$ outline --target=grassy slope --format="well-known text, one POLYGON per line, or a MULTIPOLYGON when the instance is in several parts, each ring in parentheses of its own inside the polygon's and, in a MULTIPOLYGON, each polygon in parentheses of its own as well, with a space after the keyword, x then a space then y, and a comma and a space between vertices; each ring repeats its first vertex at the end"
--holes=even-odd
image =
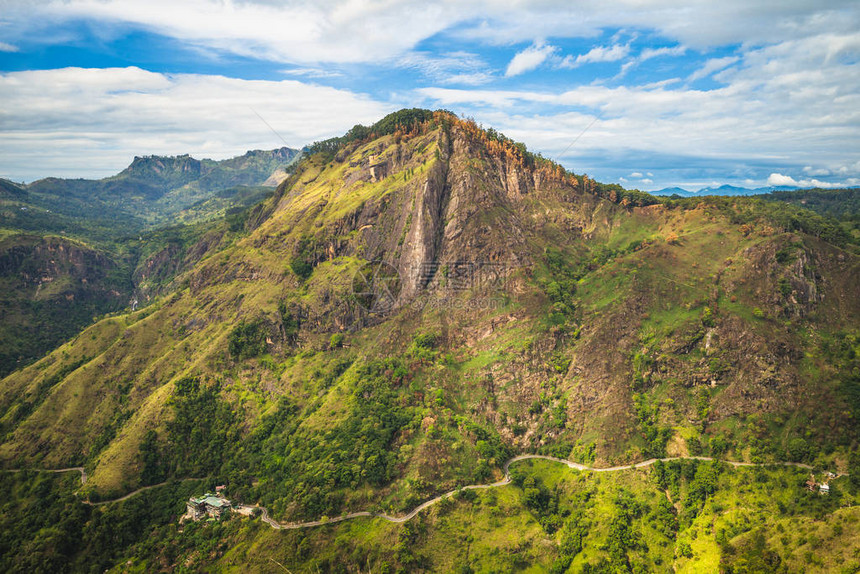
POLYGON ((469 567, 474 572, 578 572, 589 566, 597 571, 712 572, 745 564, 755 572, 851 572, 860 565, 856 551, 860 533, 860 515, 856 492, 843 477, 831 483, 839 493, 826 498, 805 490, 802 485, 807 476, 802 470, 782 469, 719 469, 709 493, 701 500, 694 493, 710 463, 666 468, 678 478, 662 488, 653 469, 624 471, 608 474, 573 472, 559 465, 542 461, 529 461, 515 469, 525 482, 454 498, 433 507, 406 524, 392 524, 379 519, 363 518, 304 531, 273 531, 257 520, 235 518, 220 527, 216 538, 224 543, 208 556, 200 553, 192 542, 201 535, 196 528, 180 534, 164 528, 156 533, 151 558, 135 563, 131 571, 143 571, 167 555, 195 570, 276 572, 285 567, 294 572, 339 571, 378 571, 457 572, 469 567), (613 553, 621 536, 628 542, 622 552, 613 553), (543 492, 549 502, 543 507, 535 493, 543 492), (754 541, 760 534, 764 544, 756 549, 754 541))

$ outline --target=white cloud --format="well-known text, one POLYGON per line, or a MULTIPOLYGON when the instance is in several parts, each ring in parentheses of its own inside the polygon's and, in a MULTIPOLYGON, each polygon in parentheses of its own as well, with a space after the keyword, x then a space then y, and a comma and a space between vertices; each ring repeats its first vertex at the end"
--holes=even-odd
MULTIPOLYGON (((663 88, 680 82, 682 80, 679 78, 668 78, 670 79, 663 80, 642 85, 641 88, 648 90, 652 89, 663 88)), ((627 66, 627 64, 624 65, 627 66)))
POLYGON ((741 59, 736 56, 727 56, 727 57, 711 59, 706 62, 702 67, 690 75, 687 80, 691 82, 704 78, 737 62, 741 59))
POLYGON ((814 168, 811 166, 806 166, 803 168, 803 172, 811 176, 827 176, 831 174, 831 170, 824 168, 814 168))
POLYGON ((308 84, 293 80, 273 81, 249 81, 215 76, 158 74, 135 68, 92 69, 68 68, 56 70, 0 73, 0 92, 3 102, 0 114, 3 136, 0 140, 0 177, 29 180, 50 175, 89 177, 111 175, 126 166, 135 155, 189 153, 197 157, 225 158, 244 153, 247 149, 271 149, 285 145, 257 115, 255 111, 293 147, 342 133, 358 122, 371 123, 392 109, 353 92, 308 84))
POLYGON ((334 70, 327 70, 319 68, 296 68, 292 69, 288 69, 282 70, 283 75, 313 78, 325 78, 342 77, 343 74, 334 70))
POLYGON ((626 27, 655 30, 662 36, 698 50, 732 44, 762 45, 794 37, 806 37, 826 32, 849 32, 857 28, 858 16, 854 5, 844 0, 773 2, 766 0, 725 0, 721 2, 695 2, 683 8, 666 0, 586 0, 573 4, 566 0, 545 0, 541 2, 486 2, 486 13, 482 18, 482 24, 462 32, 469 37, 490 40, 502 44, 526 40, 537 35, 545 38, 595 35, 595 31, 610 27, 626 27))
POLYGON ((464 51, 457 51, 438 54, 424 51, 415 51, 407 54, 398 60, 397 65, 401 67, 418 69, 429 78, 443 84, 481 85, 490 82, 494 77, 488 65, 479 55, 464 51))
POLYGON ((0 41, 0 52, 18 52, 19 48, 11 44, 4 42, 0 41))
POLYGON ((476 72, 474 73, 467 73, 453 74, 442 79, 440 82, 447 85, 463 85, 476 86, 486 84, 492 81, 494 77, 490 72, 476 72))
MULTIPOLYGON (((645 61, 660 57, 677 57, 685 54, 687 50, 685 46, 675 46, 671 47, 647 48, 642 50, 639 55, 623 64, 620 72, 616 77, 616 79, 623 77, 629 70, 645 61)), ((669 83, 677 82, 677 79, 670 79, 663 82, 657 82, 656 85, 662 85, 669 83)))
POLYGON ((659 57, 672 57, 681 56, 685 54, 687 50, 685 46, 672 46, 674 47, 645 48, 638 56, 639 61, 644 61, 659 57))
POLYGON ((637 178, 642 178, 643 176, 644 175, 640 172, 632 172, 630 175, 630 177, 637 178))
POLYGON ((771 173, 767 180, 767 184, 771 186, 786 186, 807 187, 830 188, 841 187, 842 184, 827 182, 815 179, 805 179, 797 180, 789 176, 778 173, 771 173))
POLYGON ((539 66, 557 51, 556 47, 540 42, 535 42, 534 44, 516 54, 509 63, 505 73, 505 77, 512 77, 535 69, 539 66))
POLYGON ((791 177, 787 176, 777 173, 771 173, 767 180, 767 185, 778 186, 794 186, 799 185, 798 182, 791 177))
MULTIPOLYGON (((773 2, 769 0, 724 0, 720 2, 698 2, 682 10, 666 0, 586 0, 573 4, 566 0, 457 0, 333 0, 276 2, 272 0, 186 0, 180 3, 173 0, 53 0, 37 3, 27 0, 4 0, 3 7, 6 34, 30 41, 48 25, 85 20, 97 20, 99 33, 109 33, 111 26, 139 27, 204 47, 292 63, 347 62, 374 62, 395 59, 414 49, 420 42, 446 31, 453 36, 506 46, 539 38, 596 37, 606 28, 630 28, 652 30, 660 36, 699 50, 733 44, 760 46, 793 38, 805 38, 827 33, 848 34, 860 28, 857 6, 843 0, 773 2)), ((642 52, 641 57, 655 57, 682 48, 659 48, 642 52)), ((831 58, 839 59, 841 47, 833 44, 831 58)))
POLYGON ((593 121, 593 125, 560 160, 573 170, 591 172, 617 158, 630 157, 640 164, 647 160, 654 179, 666 181, 652 158, 661 154, 678 167, 685 164, 723 166, 708 177, 725 177, 734 169, 741 167, 734 176, 739 183, 748 178, 763 182, 770 173, 800 172, 809 163, 830 167, 832 174, 827 180, 803 179, 801 185, 836 185, 848 182, 844 177, 860 173, 856 154, 860 144, 860 79, 854 57, 860 56, 860 32, 845 35, 827 34, 809 38, 797 38, 759 48, 744 47, 737 63, 721 72, 722 87, 706 90, 695 89, 687 85, 639 86, 583 85, 567 90, 454 90, 435 87, 418 90, 431 105, 453 106, 510 135, 549 157, 555 158, 593 121))
POLYGON ((624 45, 616 44, 611 46, 600 46, 593 48, 588 52, 574 57, 569 55, 563 59, 559 66, 563 68, 575 68, 587 63, 608 62, 613 62, 624 58, 630 53, 630 45, 624 45))
POLYGON ((23 38, 56 23, 94 20, 99 23, 98 34, 112 34, 111 28, 139 27, 195 45, 273 61, 311 64, 323 62, 355 63, 387 60, 407 52, 421 41, 455 24, 467 15, 451 9, 442 2, 417 3, 404 0, 381 2, 370 0, 322 0, 318 2, 275 2, 268 0, 225 1, 219 0, 146 0, 52 0, 35 4, 27 0, 7 0, 4 4, 4 19, 12 24, 5 31, 19 34, 23 38))

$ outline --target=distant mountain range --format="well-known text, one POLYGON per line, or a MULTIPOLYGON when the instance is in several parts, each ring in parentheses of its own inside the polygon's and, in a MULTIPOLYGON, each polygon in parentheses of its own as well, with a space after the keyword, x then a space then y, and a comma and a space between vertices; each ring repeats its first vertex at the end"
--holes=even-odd
POLYGON ((652 195, 665 196, 677 195, 684 197, 691 197, 712 195, 715 196, 744 196, 765 194, 777 191, 794 191, 807 188, 796 186, 772 186, 756 188, 745 188, 726 184, 718 187, 705 187, 693 192, 680 187, 670 187, 650 192, 652 195))
POLYGON ((110 239, 121 233, 135 233, 144 228, 178 222, 198 221, 221 215, 236 196, 241 196, 240 205, 250 205, 257 202, 286 178, 289 167, 301 154, 300 150, 285 147, 273 150, 254 150, 237 157, 219 161, 207 159, 199 160, 188 155, 135 157, 131 164, 117 175, 97 180, 47 177, 28 184, 20 184, 0 179, 0 228, 22 231, 48 232, 81 237, 90 240, 110 239))

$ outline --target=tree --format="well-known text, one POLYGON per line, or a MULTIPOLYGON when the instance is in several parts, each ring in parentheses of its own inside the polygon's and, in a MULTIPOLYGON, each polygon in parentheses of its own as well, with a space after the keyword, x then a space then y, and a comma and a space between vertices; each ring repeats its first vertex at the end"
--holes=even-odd
POLYGON ((162 458, 162 454, 159 450, 157 433, 153 430, 149 430, 145 434, 140 446, 141 458, 143 462, 143 469, 141 473, 141 481, 143 485, 150 485, 162 482, 165 478, 165 470, 161 464, 162 458))
POLYGON ((250 321, 241 320, 230 334, 228 342, 228 349, 232 357, 237 360, 241 360, 257 356, 263 354, 266 350, 266 334, 262 319, 257 319, 250 321))

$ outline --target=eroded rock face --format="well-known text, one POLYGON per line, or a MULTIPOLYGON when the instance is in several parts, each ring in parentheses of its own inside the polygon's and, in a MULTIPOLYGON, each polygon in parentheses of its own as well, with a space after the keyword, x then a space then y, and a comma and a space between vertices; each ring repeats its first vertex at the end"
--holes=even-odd
MULTIPOLYGON (((508 158, 491 155, 483 144, 456 127, 448 131, 438 130, 411 138, 384 141, 341 151, 324 170, 299 173, 282 187, 283 198, 275 211, 293 214, 289 223, 282 223, 281 231, 302 228, 315 245, 311 256, 314 264, 354 255, 368 261, 379 260, 395 266, 403 283, 398 304, 406 304, 423 290, 446 290, 456 287, 447 275, 456 268, 472 274, 483 266, 530 266, 534 256, 526 242, 527 230, 542 225, 525 199, 548 191, 573 199, 580 195, 574 185, 559 183, 508 158), (356 199, 369 189, 375 190, 362 201, 356 199)), ((578 232, 592 225, 573 214, 568 225, 578 232)))
POLYGON ((91 283, 97 286, 116 265, 102 253, 59 238, 18 236, 15 240, 15 244, 6 246, 0 245, 0 276, 7 279, 18 279, 22 288, 35 287, 62 278, 66 278, 79 283, 91 283))
POLYGON ((814 260, 815 256, 812 251, 794 238, 788 236, 785 241, 774 243, 767 243, 746 249, 745 256, 750 260, 752 272, 748 278, 757 295, 771 315, 789 317, 803 317, 814 311, 817 305, 824 300, 823 279, 815 267, 821 263, 814 260))

